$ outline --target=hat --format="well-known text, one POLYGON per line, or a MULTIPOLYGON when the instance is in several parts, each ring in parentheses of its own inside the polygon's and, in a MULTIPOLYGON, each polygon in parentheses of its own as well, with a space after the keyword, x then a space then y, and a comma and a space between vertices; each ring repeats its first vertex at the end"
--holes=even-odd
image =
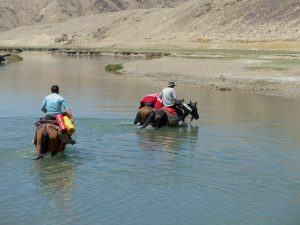
POLYGON ((175 81, 169 81, 167 86, 169 87, 173 87, 176 86, 174 82, 175 81))

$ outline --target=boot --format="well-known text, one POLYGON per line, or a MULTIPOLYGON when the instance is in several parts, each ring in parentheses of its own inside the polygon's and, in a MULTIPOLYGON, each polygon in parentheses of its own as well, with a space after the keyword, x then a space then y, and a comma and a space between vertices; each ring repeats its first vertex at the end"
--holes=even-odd
POLYGON ((76 144, 76 141, 70 137, 70 139, 69 143, 73 145, 76 144))

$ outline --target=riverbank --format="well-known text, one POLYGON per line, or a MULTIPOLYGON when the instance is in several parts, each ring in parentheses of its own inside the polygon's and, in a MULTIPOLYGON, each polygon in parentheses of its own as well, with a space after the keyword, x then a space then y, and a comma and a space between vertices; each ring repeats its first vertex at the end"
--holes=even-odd
POLYGON ((173 80, 180 85, 194 86, 212 89, 219 91, 237 91, 251 93, 289 97, 300 97, 300 53, 276 52, 238 51, 232 51, 216 50, 214 51, 204 51, 200 53, 183 53, 177 54, 175 53, 170 56, 146 61, 141 60, 123 64, 124 68, 121 73, 129 74, 138 78, 150 81, 162 81, 173 80))

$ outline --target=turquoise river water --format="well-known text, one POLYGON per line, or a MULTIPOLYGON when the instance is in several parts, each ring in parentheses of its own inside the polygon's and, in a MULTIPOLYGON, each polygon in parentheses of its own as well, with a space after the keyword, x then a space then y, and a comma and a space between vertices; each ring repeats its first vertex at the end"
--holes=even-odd
POLYGON ((300 99, 293 99, 213 91, 181 86, 176 87, 177 95, 188 100, 198 101, 200 119, 180 128, 139 129, 132 124, 140 98, 149 93, 160 91, 165 84, 158 82, 151 83, 124 75, 107 74, 104 70, 104 66, 110 63, 121 63, 135 59, 107 57, 76 56, 72 57, 50 55, 43 53, 23 53, 24 61, 0 66, 0 197, 0 224, 11 225, 29 224, 62 225, 93 224, 112 225, 292 225, 300 224, 300 137, 299 126, 300 99), (76 145, 67 147, 64 153, 38 161, 32 160, 35 155, 32 142, 35 127, 34 122, 43 115, 39 108, 42 100, 50 91, 50 86, 55 83, 60 86, 62 94, 71 106, 75 119, 76 132, 74 137, 77 141, 76 145))

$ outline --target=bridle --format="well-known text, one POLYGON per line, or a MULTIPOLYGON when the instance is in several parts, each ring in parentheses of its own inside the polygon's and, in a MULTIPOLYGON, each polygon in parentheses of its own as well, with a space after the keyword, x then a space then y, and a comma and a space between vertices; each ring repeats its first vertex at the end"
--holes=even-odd
POLYGON ((185 102, 180 103, 183 105, 181 106, 185 109, 183 109, 186 115, 185 117, 189 116, 190 114, 191 116, 191 122, 194 118, 192 114, 193 110, 191 106, 190 105, 185 103, 185 102))

